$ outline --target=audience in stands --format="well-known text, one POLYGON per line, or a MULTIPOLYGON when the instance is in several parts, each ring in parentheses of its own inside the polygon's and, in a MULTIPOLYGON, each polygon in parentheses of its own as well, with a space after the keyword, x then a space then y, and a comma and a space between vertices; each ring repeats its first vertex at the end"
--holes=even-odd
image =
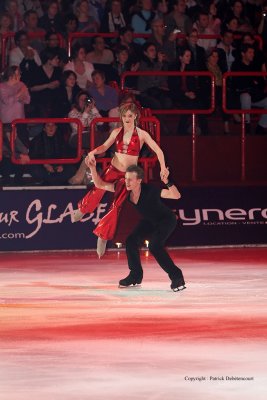
POLYGON ((118 106, 118 91, 105 83, 105 76, 104 72, 99 70, 95 70, 92 74, 93 85, 90 86, 88 91, 90 95, 91 95, 95 102, 96 107, 99 111, 102 116, 104 117, 108 116, 108 112, 114 107, 118 106))
POLYGON ((9 56, 9 65, 11 66, 15 65, 20 67, 20 69, 22 76, 22 81, 28 85, 31 73, 32 70, 41 65, 41 60, 36 50, 29 46, 28 36, 26 32, 20 29, 15 35, 15 41, 16 47, 10 51, 9 56))
MULTIPOLYGON (((66 158, 70 155, 63 136, 58 127, 55 123, 49 122, 44 124, 42 132, 30 141, 29 153, 30 159, 59 159, 66 158)), ((67 184, 70 177, 74 174, 75 168, 73 164, 48 164, 35 164, 30 166, 31 174, 38 183, 49 185, 62 185, 67 184)))
POLYGON ((22 14, 19 12, 18 1, 16 0, 6 0, 5 3, 5 9, 9 14, 11 16, 13 27, 14 32, 16 32, 22 29, 24 25, 23 18, 22 14))
POLYGON ((181 33, 184 34, 188 35, 191 31, 192 27, 192 21, 190 17, 186 14, 186 1, 184 0, 174 0, 173 5, 173 10, 167 15, 165 21, 166 29, 166 33, 168 36, 171 32, 176 31, 181 33))
POLYGON ((39 27, 38 24, 38 17, 37 12, 33 10, 28 10, 24 15, 24 31, 28 33, 27 34, 29 38, 29 45, 36 50, 39 54, 43 50, 45 46, 44 41, 45 30, 39 27))
POLYGON ((74 71, 69 70, 65 70, 62 74, 61 80, 57 95, 56 110, 55 114, 60 118, 64 118, 67 117, 75 101, 78 94, 81 90, 77 83, 77 76, 74 71))
MULTIPOLYGON (((264 80, 262 77, 252 76, 240 76, 238 77, 233 77, 232 79, 233 87, 239 95, 240 97, 241 108, 245 110, 247 109, 251 109, 253 106, 267 109, 267 96, 264 90, 264 80)), ((257 70, 254 63, 255 51, 254 47, 248 44, 243 44, 240 49, 241 53, 241 57, 240 57, 233 63, 232 68, 232 72, 260 72, 260 70, 257 70)), ((255 133, 258 134, 264 134, 267 127, 267 114, 260 115, 260 117, 255 133)), ((247 134, 251 133, 250 114, 245 114, 246 130, 247 134)))
MULTIPOLYGON (((0 16, 0 61, 2 58, 2 38, 4 34, 8 34, 12 32, 13 32, 13 28, 12 19, 9 13, 7 12, 3 12, 0 16)), ((15 48, 15 43, 13 38, 11 36, 7 41, 5 58, 7 59, 7 57, 11 49, 15 48)))
MULTIPOLYGON (((200 93, 197 81, 194 76, 177 76, 169 78, 169 85, 172 97, 176 104, 176 106, 182 109, 200 109, 207 108, 208 98, 203 97, 200 93)), ((180 54, 177 62, 171 66, 172 70, 183 72, 193 70, 190 64, 192 55, 191 51, 188 47, 180 48, 180 54)), ((185 135, 191 133, 191 117, 187 114, 181 114, 179 119, 178 130, 178 135, 185 135)), ((200 114, 198 117, 199 126, 201 130, 201 134, 205 135, 208 134, 208 125, 206 116, 200 114)), ((209 96, 208 90, 205 96, 209 96)))
POLYGON ((47 32, 50 31, 56 32, 60 32, 63 31, 63 21, 62 16, 59 9, 59 4, 57 0, 49 0, 47 10, 44 14, 39 20, 39 26, 47 32))
MULTIPOLYGON (((152 0, 141 0, 140 3, 140 10, 132 15, 131 24, 132 27, 135 33, 142 33, 146 34, 151 33, 151 24, 154 18, 156 17, 156 13, 153 9, 153 5, 152 0)), ((145 43, 145 39, 141 38, 137 38, 134 42, 141 44, 141 45, 145 43)))
POLYGON ((93 50, 88 52, 86 56, 86 61, 89 62, 93 64, 108 64, 108 65, 112 64, 114 60, 114 56, 112 51, 108 48, 106 46, 105 39, 101 36, 95 36, 92 40, 92 46, 93 50))
POLYGON ((29 80, 29 84, 31 95, 31 116, 34 117, 48 118, 55 117, 56 105, 58 101, 58 91, 61 79, 62 72, 59 66, 60 60, 56 50, 46 48, 41 55, 42 65, 34 68, 32 68, 29 80))
POLYGON ((122 5, 121 0, 111 0, 110 7, 105 13, 104 17, 101 24, 101 28, 100 31, 103 32, 119 32, 120 29, 126 26, 126 23, 125 18, 122 11, 122 5))
POLYGON ((165 61, 169 63, 174 61, 176 58, 176 34, 172 32, 166 35, 166 27, 164 23, 164 19, 162 17, 158 17, 153 20, 151 24, 152 34, 150 38, 149 37, 149 42, 155 45, 157 51, 162 53, 165 57, 165 61))
POLYGON ((75 43, 72 49, 71 57, 72 61, 68 62, 64 68, 64 70, 71 70, 76 73, 77 77, 77 82, 80 88, 84 89, 88 89, 92 84, 92 72, 95 70, 92 64, 86 61, 86 51, 83 45, 79 43, 75 43))
MULTIPOLYGON (((29 91, 25 84, 21 81, 21 77, 20 70, 18 66, 11 66, 6 68, 3 75, 3 81, 0 85, 0 119, 4 125, 5 130, 11 132, 11 125, 12 121, 16 119, 25 118, 25 105, 30 103, 30 96, 29 91)), ((17 133, 20 140, 27 146, 29 142, 28 133, 25 124, 20 124, 17 128, 17 133)))
MULTIPOLYGON (((83 128, 82 141, 82 148, 89 150, 90 148, 90 127, 91 123, 94 118, 100 118, 101 116, 98 110, 95 105, 95 103, 92 97, 88 95, 87 91, 80 91, 76 96, 74 104, 72 109, 67 116, 70 118, 76 118, 80 120, 82 124, 83 128)), ((77 139, 78 141, 77 132, 77 124, 73 123, 71 125, 72 131, 70 136, 69 143, 72 148, 77 148, 77 139)))
MULTIPOLYGON (((215 33, 209 26, 209 17, 208 13, 203 10, 199 12, 196 22, 193 24, 193 28, 197 30, 198 34, 205 35, 214 35, 215 33)), ((199 38, 198 41, 198 45, 204 48, 206 52, 215 47, 216 47, 217 41, 216 43, 216 39, 210 38, 209 39, 205 38, 199 38)))
MULTIPOLYGON (((172 103, 169 91, 168 82, 167 76, 161 76, 157 75, 145 76, 140 75, 138 78, 137 88, 140 93, 138 98, 142 106, 154 109, 168 109, 172 108, 172 103)), ((143 47, 143 57, 140 63, 139 71, 167 71, 167 65, 164 59, 164 54, 156 51, 156 46, 152 43, 146 42, 143 47)))

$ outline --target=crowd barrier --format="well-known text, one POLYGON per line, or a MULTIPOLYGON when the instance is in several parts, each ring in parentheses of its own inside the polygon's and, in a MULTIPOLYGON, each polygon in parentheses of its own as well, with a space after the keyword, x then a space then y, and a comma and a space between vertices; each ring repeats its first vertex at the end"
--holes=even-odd
POLYGON ((80 120, 75 118, 31 118, 29 119, 17 119, 12 122, 11 127, 12 125, 11 138, 11 161, 15 164, 21 164, 21 162, 16 156, 15 142, 16 138, 16 126, 19 124, 45 124, 43 123, 69 124, 73 123, 77 124, 77 152, 76 157, 69 158, 41 159, 33 159, 27 164, 56 164, 60 163, 61 164, 67 164, 76 163, 80 161, 82 156, 82 134, 83 128, 80 120))

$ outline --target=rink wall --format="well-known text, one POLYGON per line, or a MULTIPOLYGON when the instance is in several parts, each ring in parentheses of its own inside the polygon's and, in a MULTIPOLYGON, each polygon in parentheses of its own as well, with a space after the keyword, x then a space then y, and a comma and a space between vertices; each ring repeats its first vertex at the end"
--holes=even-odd
MULTIPOLYGON (((78 201, 86 192, 86 188, 43 188, 4 188, 0 193, 0 251, 87 249, 96 248, 96 238, 92 232, 96 224, 106 211, 110 200, 110 194, 105 195, 97 210, 91 215, 85 216, 81 222, 75 223, 73 219, 73 211, 76 207, 78 201)), ((267 187, 187 187, 181 188, 182 198, 178 201, 165 200, 167 204, 174 210, 177 216, 177 227, 167 244, 171 246, 213 246, 255 244, 267 245, 267 187)), ((115 241, 124 243, 125 238, 132 228, 138 222, 138 215, 129 203, 125 205, 115 241)), ((116 245, 110 243, 111 247, 116 245)))

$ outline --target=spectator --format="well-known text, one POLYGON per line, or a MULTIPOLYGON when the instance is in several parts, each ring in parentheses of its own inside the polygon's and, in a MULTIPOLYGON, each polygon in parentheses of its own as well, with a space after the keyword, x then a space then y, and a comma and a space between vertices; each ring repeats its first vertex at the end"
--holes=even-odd
POLYGON ((56 111, 55 115, 60 118, 67 117, 75 101, 76 97, 81 90, 81 89, 77 84, 77 76, 74 71, 69 70, 65 70, 62 75, 62 80, 58 92, 56 106, 56 111))
MULTIPOLYGON (((14 119, 25 118, 25 114, 24 105, 30 103, 30 97, 28 89, 24 83, 20 79, 20 70, 18 66, 11 66, 7 67, 4 73, 4 82, 0 84, 0 119, 4 125, 7 125, 5 129, 11 133, 11 129, 10 125, 14 119)), ((28 143, 28 134, 25 123, 18 126, 18 137, 27 147, 28 143)))
POLYGON ((221 112, 224 123, 224 134, 229 134, 229 120, 230 115, 223 112, 222 109, 222 76, 223 74, 218 63, 219 61, 219 53, 218 49, 212 49, 209 53, 207 57, 207 69, 213 74, 215 78, 216 102, 216 107, 221 110, 219 111, 221 112))
MULTIPOLYGON (((114 78, 114 79, 120 86, 121 77, 122 73, 126 72, 127 71, 137 71, 139 67, 140 63, 131 64, 129 61, 129 53, 127 47, 123 46, 117 48, 115 56, 115 60, 113 64, 114 78)), ((128 88, 134 88, 136 85, 136 77, 126 77, 125 82, 125 86, 128 88)))
POLYGON ((26 31, 18 31, 15 35, 15 41, 16 47, 10 51, 9 58, 9 66, 16 65, 20 67, 22 81, 23 81, 27 86, 30 78, 31 71, 41 64, 41 61, 37 51, 28 45, 28 39, 26 31))
MULTIPOLYGON (((44 124, 42 132, 31 141, 29 154, 31 159, 57 159, 69 157, 68 150, 63 137, 56 124, 50 122, 44 124)), ((63 185, 68 183, 69 178, 73 175, 75 168, 72 164, 43 164, 39 165, 37 164, 31 166, 31 175, 40 183, 50 185, 63 185)))
MULTIPOLYGON (((81 91, 77 94, 74 105, 72 109, 67 116, 70 118, 76 118, 80 120, 83 126, 82 144, 82 148, 89 150, 90 148, 90 127, 91 123, 94 118, 100 118, 101 116, 95 105, 95 103, 92 97, 90 97, 86 91, 81 91)), ((77 124, 71 124, 72 130, 69 143, 72 148, 77 148, 77 124)))
POLYGON ((258 34, 261 35, 261 36, 263 40, 263 49, 266 55, 267 51, 267 3, 265 0, 262 5, 262 9, 260 15, 260 22, 258 26, 258 34))
MULTIPOLYGON (((5 34, 11 33, 13 30, 12 19, 9 13, 8 12, 4 12, 0 14, 0 59, 2 59, 2 36, 5 34)), ((6 59, 8 54, 15 46, 15 43, 13 38, 11 37, 7 40, 6 45, 6 59)))
POLYGON ((221 20, 217 15, 217 9, 216 0, 212 0, 209 6, 209 21, 208 28, 215 34, 219 35, 221 31, 221 20))
POLYGON ((36 12, 38 17, 38 19, 43 16, 44 13, 43 10, 40 0, 19 0, 18 3, 19 7, 19 11, 21 15, 24 15, 26 12, 31 10, 36 12))
POLYGON ((19 160, 21 164, 16 164, 11 161, 11 146, 10 142, 11 132, 11 126, 4 126, 3 139, 3 157, 0 163, 0 175, 2 175, 1 185, 23 185, 23 173, 27 172, 27 168, 26 164, 31 160, 28 155, 29 149, 22 142, 17 136, 15 139, 15 158, 19 160), (14 181, 11 180, 11 175, 14 175, 14 181))
POLYGON ((63 22, 62 17, 59 11, 59 5, 57 0, 50 0, 48 4, 47 12, 39 19, 39 26, 47 32, 50 31, 59 32, 63 31, 63 22))
MULTIPOLYGON (((198 34, 210 35, 214 35, 214 33, 209 27, 209 14, 204 11, 200 11, 197 20, 193 25, 193 28, 197 30, 198 34)), ((199 38, 198 41, 198 45, 204 48, 206 52, 215 47, 217 43, 216 39, 204 38, 199 38)))
POLYGON ((238 30, 242 32, 253 32, 253 28, 250 23, 249 19, 245 16, 244 9, 244 3, 240 0, 233 0, 230 4, 230 9, 228 13, 228 17, 233 17, 237 18, 239 27, 238 30))
POLYGON ((233 31, 229 30, 225 30, 222 35, 222 40, 218 43, 217 48, 219 51, 219 61, 220 69, 221 69, 223 73, 227 72, 231 70, 231 67, 235 59, 235 53, 236 51, 232 44, 233 44, 234 38, 233 31))
MULTIPOLYGON (((172 102, 169 93, 168 85, 167 80, 167 76, 160 76, 156 75, 148 76, 144 76, 140 75, 138 78, 138 83, 137 87, 140 92, 139 99, 142 106, 147 107, 154 109, 168 109, 172 108, 172 102)), ((157 53, 155 45, 151 43, 147 42, 143 47, 143 58, 140 63, 139 71, 162 71, 167 70, 167 66, 164 60, 164 56, 161 52, 157 53)))
POLYGON ((105 76, 104 72, 99 70, 95 70, 92 74, 93 84, 89 89, 89 93, 95 101, 96 108, 98 109, 100 113, 103 117, 108 116, 109 110, 117 106, 118 106, 118 95, 117 90, 105 84, 105 76))
POLYGON ((94 17, 90 15, 89 10, 89 4, 87 0, 78 0, 74 5, 73 9, 76 16, 78 20, 78 25, 77 30, 78 32, 89 33, 93 33, 98 31, 99 26, 97 22, 94 17))
POLYGON ((85 60, 86 58, 86 54, 85 47, 81 44, 76 42, 72 49, 72 53, 71 55, 72 61, 68 62, 64 68, 64 70, 71 70, 75 72, 77 76, 77 82, 79 87, 83 89, 87 89, 91 86, 92 82, 92 73, 94 69, 93 65, 85 60))
POLYGON ((106 12, 102 22, 100 31, 103 32, 119 32, 120 29, 126 26, 126 24, 124 16, 122 12, 122 7, 121 0, 111 0, 110 10, 106 12))
POLYGON ((119 31, 119 36, 117 44, 114 47, 114 49, 115 53, 118 47, 119 49, 122 45, 123 46, 127 47, 129 54, 129 62, 133 64, 139 62, 142 56, 142 49, 140 45, 134 42, 133 33, 133 29, 129 26, 124 27, 126 28, 121 28, 119 31))
POLYGON ((56 117, 55 113, 57 101, 58 89, 60 84, 61 78, 62 73, 59 67, 59 62, 60 62, 58 54, 55 50, 51 49, 46 49, 41 53, 42 65, 36 68, 31 71, 31 77, 29 81, 29 85, 32 97, 31 106, 31 112, 33 117, 47 118, 52 117, 56 117))
POLYGON ((86 57, 86 61, 93 64, 112 64, 114 60, 114 56, 112 51, 106 47, 105 41, 103 37, 99 36, 95 36, 93 39, 92 44, 93 50, 88 53, 86 57))
POLYGON ((167 26, 166 33, 168 35, 175 30, 187 35, 191 32, 192 26, 192 21, 188 15, 186 15, 186 4, 185 0, 174 0, 173 7, 173 11, 167 15, 165 21, 165 25, 167 26))
POLYGON ((191 55, 190 66, 192 70, 201 71, 205 71, 206 69, 206 54, 204 49, 202 46, 198 45, 198 42, 199 38, 197 29, 192 29, 191 33, 187 36, 187 45, 188 47, 191 51, 191 55))
POLYGON ((22 29, 23 29, 24 24, 23 22, 23 18, 19 11, 18 5, 18 1, 16 0, 6 0, 5 4, 5 8, 6 10, 10 15, 12 19, 13 29, 14 32, 16 32, 22 29))
POLYGON ((231 16, 224 19, 222 26, 222 32, 224 32, 226 30, 230 30, 234 33, 232 34, 239 34, 240 32, 239 20, 235 16, 231 16))
POLYGON ((68 62, 68 56, 67 52, 65 48, 59 46, 59 34, 55 32, 51 31, 46 33, 45 38, 46 48, 55 50, 59 56, 60 60, 60 67, 63 68, 68 62))
POLYGON ((38 25, 38 17, 37 12, 33 10, 30 10, 25 12, 24 17, 24 31, 27 32, 28 38, 30 35, 28 34, 33 34, 34 36, 35 37, 31 38, 29 43, 31 47, 35 49, 39 54, 44 48, 45 47, 43 37, 45 35, 45 31, 41 28, 38 25))
POLYGON ((245 33, 244 33, 241 39, 241 45, 244 44, 248 44, 254 47, 254 51, 253 68, 257 71, 267 72, 266 71, 266 60, 263 51, 260 50, 258 44, 255 39, 254 35, 249 32, 245 33))
POLYGON ((149 42, 155 45, 157 51, 163 53, 165 57, 164 60, 168 63, 173 62, 176 58, 176 34, 172 32, 166 35, 166 27, 164 23, 164 18, 155 18, 151 24, 152 34, 150 38, 149 37, 149 42))
MULTIPOLYGON (((151 23, 156 16, 156 14, 153 10, 153 7, 152 0, 141 0, 141 8, 139 12, 133 14, 131 22, 131 25, 135 33, 151 33, 151 23)), ((141 38, 137 38, 139 39, 135 39, 135 42, 141 44, 141 45, 145 43, 145 40, 141 38)))
MULTIPOLYGON (((241 76, 232 78, 233 87, 239 95, 242 109, 251 109, 253 105, 254 107, 267 108, 267 97, 264 91, 264 82, 263 78, 254 76, 241 76)), ((243 44, 241 47, 241 59, 238 58, 232 65, 232 72, 256 72, 255 67, 254 61, 255 51, 254 47, 248 44, 243 44)), ((263 114, 260 118, 255 132, 257 134, 264 134, 267 127, 267 114, 263 114)), ((245 114, 246 130, 247 133, 251 133, 250 114, 245 114)))
MULTIPOLYGON (((177 104, 177 106, 183 109, 204 109, 209 99, 204 97, 199 93, 198 86, 198 82, 194 76, 178 76, 169 78, 169 85, 173 99, 177 104)), ((190 66, 192 54, 190 49, 186 47, 181 47, 178 61, 170 67, 171 70, 183 72, 186 71, 192 71, 192 67, 190 66)), ((178 134, 182 135, 186 135, 191 129, 189 118, 191 116, 185 114, 180 116, 178 127, 178 134)), ((199 125, 201 129, 201 133, 204 135, 208 134, 208 123, 205 115, 198 114, 198 119, 199 125)), ((207 92, 205 96, 209 96, 207 92)))

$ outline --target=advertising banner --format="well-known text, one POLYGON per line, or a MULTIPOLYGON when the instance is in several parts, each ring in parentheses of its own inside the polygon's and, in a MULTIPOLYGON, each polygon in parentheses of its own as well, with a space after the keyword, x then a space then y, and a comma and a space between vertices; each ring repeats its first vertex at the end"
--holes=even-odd
MULTIPOLYGON (((70 188, 65 189, 37 188, 32 190, 25 188, 21 190, 1 190, 0 195, 0 251, 84 249, 96 248, 96 237, 92 232, 96 225, 107 210, 112 194, 106 194, 93 214, 87 215, 79 222, 74 222, 74 211, 77 207, 77 203, 85 194, 87 190, 70 188)), ((183 197, 178 201, 166 200, 166 204, 177 214, 177 227, 167 243, 170 246, 205 246, 255 244, 267 244, 267 187, 188 187, 180 189, 183 197)), ((128 224, 128 231, 134 223, 135 213, 123 213, 123 224, 128 224)))

